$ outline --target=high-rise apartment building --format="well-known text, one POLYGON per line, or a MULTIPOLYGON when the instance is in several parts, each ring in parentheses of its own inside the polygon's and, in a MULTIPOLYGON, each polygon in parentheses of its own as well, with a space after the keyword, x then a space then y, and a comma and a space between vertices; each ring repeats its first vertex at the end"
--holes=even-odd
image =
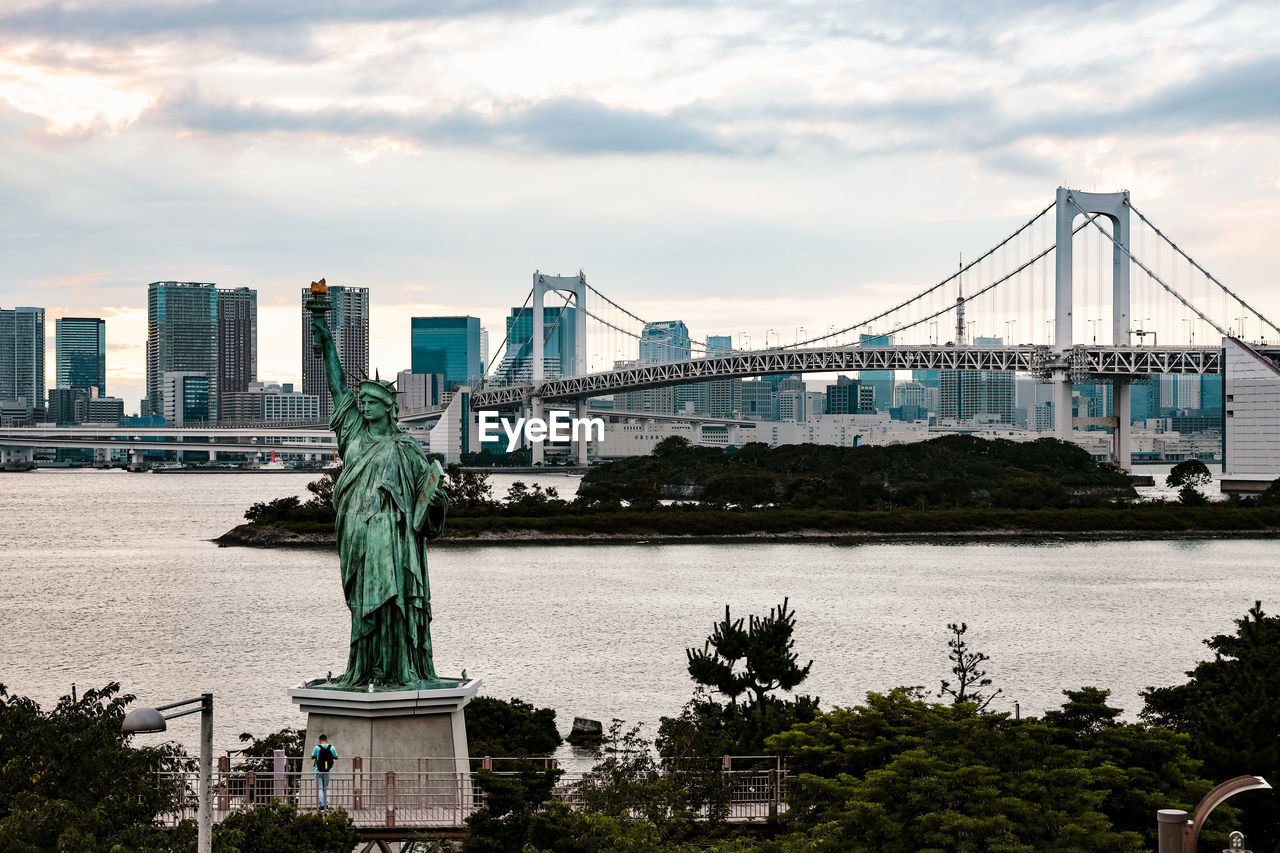
POLYGON ((205 412, 202 420, 216 420, 219 370, 218 327, 218 291, 213 283, 167 281, 149 283, 148 293, 147 389, 146 408, 141 414, 165 416, 166 411, 176 411, 186 406, 165 399, 165 373, 195 373, 204 375, 205 412))
MULTIPOLYGON (((225 394, 246 392, 251 382, 256 382, 257 354, 257 290, 245 287, 232 288, 219 288, 217 292, 218 366, 218 396, 220 403, 225 394)), ((219 405, 219 419, 223 417, 223 407, 219 405)))
POLYGON ((88 390, 93 389, 98 397, 105 397, 106 358, 105 321, 100 318, 63 317, 55 319, 56 387, 88 390))
POLYGON ((161 377, 161 398, 164 402, 163 416, 167 426, 181 427, 202 425, 214 420, 214 398, 211 389, 217 380, 204 372, 192 371, 166 371, 161 377))
MULTIPOLYGON (((706 391, 706 413, 716 417, 725 417, 736 416, 741 408, 741 379, 726 379, 703 383, 706 391)), ((732 336, 709 336, 706 341, 707 358, 713 358, 732 354, 732 336)))
MULTIPOLYGON (((939 378, 938 416, 940 420, 969 422, 1015 424, 1015 373, 1011 371, 977 370, 941 370, 939 378)), ((1002 346, 1002 339, 997 337, 976 337, 973 342, 974 346, 1002 346)))
POLYGON ((42 420, 45 413, 45 309, 38 307, 18 307, 13 309, 0 309, 0 401, 10 413, 22 410, 25 421, 42 420))
POLYGON ((865 386, 859 381, 840 374, 835 383, 826 386, 826 403, 825 412, 829 414, 858 414, 873 413, 875 409, 875 386, 865 386))
MULTIPOLYGON (((348 383, 354 388, 369 374, 369 290, 363 287, 328 286, 328 298, 332 306, 327 319, 348 383)), ((310 313, 304 306, 301 312, 302 334, 302 392, 319 397, 319 419, 327 423, 333 411, 332 397, 327 387, 322 360, 313 351, 310 313)), ((303 306, 310 297, 310 288, 301 288, 303 306)))
MULTIPOLYGON (((871 387, 875 389, 875 405, 877 410, 886 411, 893 405, 893 392, 895 381, 895 372, 891 370, 865 370, 859 372, 859 382, 864 387, 871 387)), ((874 335, 865 333, 860 335, 861 347, 888 347, 893 345, 893 337, 889 335, 874 335)))
POLYGON ((484 362, 482 331, 479 318, 467 316, 445 317, 411 317, 411 372, 415 374, 443 374, 449 388, 466 385, 476 386, 483 374, 484 362))
MULTIPOLYGON (((689 359, 691 355, 691 341, 686 324, 681 321, 673 320, 646 323, 642 330, 639 345, 639 364, 653 364, 689 359)), ((675 412, 697 413, 705 410, 705 405, 700 405, 704 382, 688 385, 645 389, 623 394, 623 410, 669 414, 675 412)))

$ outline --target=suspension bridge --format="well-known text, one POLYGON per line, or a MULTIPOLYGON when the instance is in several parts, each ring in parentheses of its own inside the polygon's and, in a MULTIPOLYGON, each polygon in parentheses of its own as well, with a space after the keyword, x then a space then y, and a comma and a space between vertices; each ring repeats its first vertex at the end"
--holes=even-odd
MULTIPOLYGON (((726 337, 695 341, 680 324, 651 324, 578 276, 535 275, 524 305, 509 318, 507 336, 493 354, 483 384, 470 392, 470 410, 518 409, 541 418, 547 405, 575 406, 583 416, 587 398, 690 383, 785 374, 913 370, 1018 371, 1053 384, 1056 436, 1066 439, 1072 434, 1072 385, 1097 381, 1112 384, 1116 462, 1129 468, 1130 382, 1150 375, 1223 374, 1226 342, 1272 359, 1280 353, 1267 336, 1280 336, 1279 326, 1212 274, 1135 207, 1128 192, 1095 193, 1059 188, 1053 201, 989 249, 908 298, 852 324, 808 336, 753 349, 744 334, 735 348, 726 337), (548 297, 563 303, 548 308, 548 297)), ((541 445, 532 446, 534 463, 541 461, 541 445)), ((586 463, 584 445, 576 447, 579 462, 586 463)))

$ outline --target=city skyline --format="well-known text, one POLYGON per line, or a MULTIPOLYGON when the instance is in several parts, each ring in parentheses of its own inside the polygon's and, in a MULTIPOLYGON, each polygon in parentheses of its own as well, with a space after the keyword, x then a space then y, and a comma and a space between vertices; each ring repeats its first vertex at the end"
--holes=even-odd
POLYGON ((86 4, 72 16, 38 2, 0 11, 0 184, 6 188, 3 306, 45 306, 48 318, 97 315, 109 323, 108 386, 131 401, 143 394, 146 281, 198 280, 259 291, 260 377, 298 379, 296 289, 319 277, 371 287, 371 364, 388 372, 409 365, 409 316, 476 315, 495 336, 532 270, 577 271, 648 318, 680 317, 695 336, 748 333, 758 347, 766 327, 790 331, 816 317, 855 318, 861 304, 884 304, 938 278, 1049 200, 1056 185, 1134 192, 1135 201, 1214 273, 1276 315, 1280 298, 1269 285, 1280 254, 1270 235, 1280 215, 1276 91, 1280 91, 1280 22, 1267 4, 1196 3, 1107 5, 993 4, 962 10, 946 4, 686 7, 492 4, 477 12, 349 3, 262 9, 244 5, 86 4))

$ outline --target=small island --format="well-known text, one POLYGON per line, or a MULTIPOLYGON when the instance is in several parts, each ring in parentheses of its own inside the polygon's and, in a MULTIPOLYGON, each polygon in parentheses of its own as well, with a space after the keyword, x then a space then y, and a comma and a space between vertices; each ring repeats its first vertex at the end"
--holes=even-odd
MULTIPOLYGON (((1060 540, 1262 537, 1280 536, 1280 485, 1257 497, 1211 502, 1198 490, 1208 482, 1202 464, 1192 462, 1174 470, 1182 487, 1178 501, 1140 500, 1123 470, 1096 462, 1079 446, 1048 437, 1025 443, 953 434, 914 444, 852 447, 750 444, 728 451, 692 445, 680 438, 666 439, 650 455, 607 462, 587 472, 573 500, 562 499, 554 489, 515 483, 503 500, 493 496, 487 473, 449 465, 445 482, 451 522, 437 543, 604 544, 627 542, 808 541, 849 542, 917 540, 1060 540)), ((304 502, 293 496, 256 503, 244 513, 247 521, 215 540, 220 544, 265 547, 334 547, 332 492, 334 471, 307 486, 314 497, 304 502)))

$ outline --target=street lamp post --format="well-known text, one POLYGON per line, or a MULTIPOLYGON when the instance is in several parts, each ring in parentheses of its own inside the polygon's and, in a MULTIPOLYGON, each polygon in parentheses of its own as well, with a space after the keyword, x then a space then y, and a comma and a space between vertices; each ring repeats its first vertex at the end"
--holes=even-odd
POLYGON ((1201 829, 1212 811, 1229 797, 1245 791, 1272 788, 1266 780, 1258 776, 1243 775, 1227 781, 1212 789, 1199 803, 1190 819, 1185 811, 1177 809, 1162 809, 1157 812, 1158 844, 1158 853, 1195 853, 1201 829))
POLYGON ((198 834, 197 853, 211 853, 212 807, 212 787, 213 697, 211 693, 203 693, 198 697, 153 708, 146 707, 133 709, 125 716, 121 728, 125 734, 164 732, 167 728, 167 721, 192 714, 201 712, 201 741, 200 745, 197 820, 198 834), (168 715, 161 712, 190 705, 196 705, 168 715))

